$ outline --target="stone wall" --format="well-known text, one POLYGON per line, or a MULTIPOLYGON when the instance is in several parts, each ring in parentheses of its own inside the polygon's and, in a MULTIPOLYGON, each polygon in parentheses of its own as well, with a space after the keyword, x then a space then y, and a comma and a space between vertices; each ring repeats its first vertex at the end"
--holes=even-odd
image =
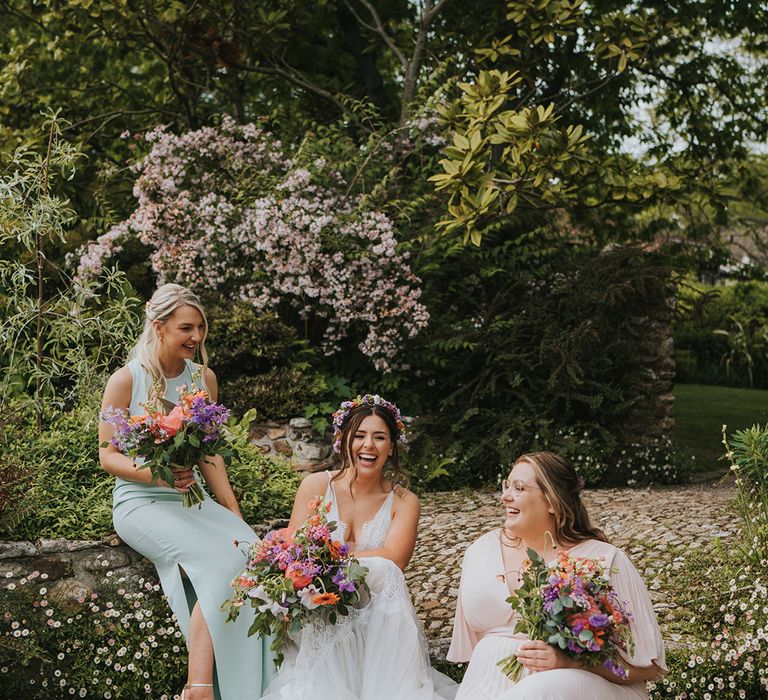
POLYGON ((329 439, 315 432, 310 421, 302 417, 296 417, 288 421, 278 422, 256 423, 251 426, 252 441, 266 454, 280 455, 289 458, 297 471, 306 473, 330 468, 336 461, 329 439))
POLYGON ((100 588, 102 582, 108 572, 131 579, 149 575, 156 578, 154 566, 121 541, 117 535, 113 534, 99 541, 87 541, 56 539, 40 540, 34 543, 26 541, 14 542, 0 542, 0 578, 5 585, 32 576, 45 581, 51 596, 62 601, 63 606, 76 606, 100 588))
POLYGON ((648 314, 634 319, 630 331, 640 350, 639 356, 643 369, 639 387, 645 395, 645 400, 638 403, 632 413, 637 419, 628 421, 629 440, 642 440, 646 438, 669 437, 674 427, 674 400, 673 391, 675 372, 675 353, 673 331, 674 300, 670 298, 663 307, 650 310, 648 314))
MULTIPOLYGON (((132 581, 141 578, 157 579, 157 573, 153 564, 121 541, 114 533, 100 540, 41 539, 36 542, 22 541, 0 542, 0 580, 4 586, 30 577, 44 581, 51 597, 60 600, 65 608, 78 606, 93 592, 100 592, 107 575, 132 581)), ((285 520, 254 524, 253 529, 261 536, 272 528, 285 526, 285 520)))

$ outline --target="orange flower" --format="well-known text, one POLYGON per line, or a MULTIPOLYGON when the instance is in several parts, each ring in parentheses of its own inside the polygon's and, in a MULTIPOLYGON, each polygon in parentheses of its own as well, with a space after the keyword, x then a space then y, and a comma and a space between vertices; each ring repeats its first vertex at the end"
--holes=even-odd
POLYGON ((294 540, 294 532, 290 530, 287 526, 278 530, 277 531, 279 537, 279 541, 282 549, 286 549, 292 545, 294 540))
POLYGON ((170 437, 175 436, 181 428, 183 424, 183 413, 180 406, 176 406, 167 416, 162 416, 157 419, 158 426, 170 437))
POLYGON ((338 595, 332 592, 326 592, 312 597, 312 602, 317 605, 332 605, 336 603, 340 599, 338 595))
POLYGON ((330 540, 328 544, 329 549, 331 556, 335 559, 341 559, 341 548, 344 544, 338 540, 330 540))
POLYGON ((295 591, 304 588, 312 581, 312 577, 306 574, 303 564, 300 562, 294 562, 289 564, 285 571, 285 577, 291 580, 295 591))

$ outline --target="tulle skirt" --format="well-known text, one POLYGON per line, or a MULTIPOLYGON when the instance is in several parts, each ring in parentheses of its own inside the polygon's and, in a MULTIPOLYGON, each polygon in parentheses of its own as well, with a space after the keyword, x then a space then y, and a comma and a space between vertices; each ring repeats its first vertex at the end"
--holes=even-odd
POLYGON ((375 557, 361 559, 361 563, 369 569, 367 580, 371 590, 371 600, 365 607, 353 610, 334 625, 322 623, 310 625, 304 628, 296 645, 288 650, 281 669, 266 691, 263 700, 441 700, 454 697, 457 687, 455 683, 430 667, 425 638, 411 601, 402 572, 394 563, 386 559, 375 557))

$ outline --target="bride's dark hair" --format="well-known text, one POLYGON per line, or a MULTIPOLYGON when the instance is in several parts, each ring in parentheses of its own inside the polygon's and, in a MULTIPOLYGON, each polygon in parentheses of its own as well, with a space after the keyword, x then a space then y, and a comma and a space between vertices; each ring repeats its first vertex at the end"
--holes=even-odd
MULTIPOLYGON (((387 464, 384 469, 384 477, 392 482, 394 486, 398 485, 404 488, 409 488, 410 478, 399 462, 398 448, 399 430, 394 416, 388 409, 380 405, 364 404, 350 409, 341 427, 340 448, 341 468, 333 478, 333 480, 339 479, 353 464, 353 457, 351 451, 352 442, 363 420, 370 415, 375 415, 381 418, 387 426, 392 444, 392 453, 387 464)), ((356 473, 352 480, 356 479, 356 473)))

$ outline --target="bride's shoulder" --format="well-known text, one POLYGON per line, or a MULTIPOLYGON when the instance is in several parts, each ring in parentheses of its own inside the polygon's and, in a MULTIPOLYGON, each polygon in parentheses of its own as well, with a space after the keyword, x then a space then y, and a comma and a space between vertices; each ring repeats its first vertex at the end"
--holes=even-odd
POLYGON ((330 480, 337 472, 333 471, 318 471, 307 474, 302 481, 302 485, 305 489, 325 491, 330 480))
POLYGON ((413 510, 420 510, 420 502, 418 497, 413 492, 399 484, 397 484, 392 487, 395 497, 394 509, 413 510))

